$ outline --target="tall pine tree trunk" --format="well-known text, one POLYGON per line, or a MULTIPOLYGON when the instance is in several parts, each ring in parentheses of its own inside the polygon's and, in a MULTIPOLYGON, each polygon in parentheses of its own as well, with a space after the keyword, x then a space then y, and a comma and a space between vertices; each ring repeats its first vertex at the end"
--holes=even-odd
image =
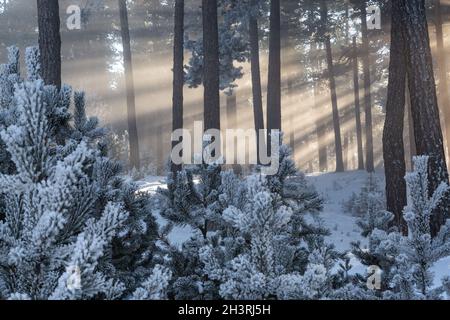
POLYGON ((358 170, 365 170, 364 164, 363 143, 361 117, 360 98, 359 75, 358 60, 358 56, 357 52, 358 52, 356 41, 356 36, 353 39, 353 71, 354 93, 354 102, 355 114, 356 128, 357 146, 358 166, 358 170))
MULTIPOLYGON (((410 155, 410 160, 409 158, 411 171, 413 170, 413 157, 417 156, 417 151, 414 130, 414 123, 412 115, 411 102, 408 85, 406 85, 406 104, 405 102, 407 112, 408 128, 409 149, 410 155)), ((406 83, 408 83, 408 80, 406 80, 406 83)))
POLYGON ((325 0, 322 0, 320 9, 322 33, 321 35, 324 39, 326 56, 329 86, 332 108, 333 124, 335 140, 336 168, 336 172, 344 172, 344 167, 342 149, 342 145, 340 125, 339 113, 336 89, 335 77, 330 35, 328 33, 328 9, 325 0))
POLYGON ((60 89, 61 85, 61 45, 60 26, 59 7, 58 0, 37 0, 38 21, 39 35, 40 62, 41 64, 41 75, 46 85, 53 85, 60 89))
POLYGON ((131 168, 140 169, 140 161, 139 142, 136 117, 135 93, 132 61, 131 46, 128 18, 127 1, 125 0, 119 0, 119 5, 121 29, 123 52, 124 68, 126 85, 127 105, 128 129, 129 133, 130 155, 130 162, 131 168))
POLYGON ((238 120, 237 117, 237 98, 235 90, 230 94, 226 94, 226 104, 227 124, 227 128, 230 129, 237 129, 238 120))
POLYGON ((393 1, 392 6, 391 41, 388 92, 386 107, 386 116, 383 137, 383 149, 386 183, 387 210, 395 215, 395 224, 401 231, 406 231, 406 227, 403 217, 403 210, 406 205, 406 184, 404 179, 406 171, 405 157, 403 135, 405 107, 406 69, 404 54, 404 41, 401 30, 401 19, 398 18, 402 13, 400 3, 393 1))
POLYGON ((268 137, 267 141, 269 151, 271 148, 271 130, 281 130, 281 40, 281 31, 280 0, 271 0, 270 11, 269 60, 268 85, 267 108, 267 119, 268 137))
POLYGON ((331 98, 333 118, 333 124, 335 140, 336 166, 336 172, 343 172, 344 168, 342 148, 341 134, 339 114, 335 80, 333 59, 332 55, 331 42, 330 37, 326 36, 325 42, 327 59, 328 71, 329 83, 331 98))
MULTIPOLYGON (((404 5, 403 24, 406 47, 407 71, 411 100, 411 105, 415 131, 415 136, 417 151, 418 155, 426 155, 430 157, 430 172, 429 176, 430 182, 430 193, 434 192, 441 182, 448 182, 448 174, 445 157, 436 90, 432 57, 431 53, 425 4, 425 0, 401 0, 404 5)), ((440 207, 442 208, 432 216, 432 235, 435 236, 445 220, 447 202, 440 207)))
POLYGON ((253 104, 254 124, 256 132, 257 155, 258 163, 260 163, 260 151, 261 147, 265 147, 265 141, 260 141, 260 136, 259 134, 260 130, 264 130, 264 117, 262 95, 260 68, 259 45, 259 33, 258 22, 255 17, 250 17, 249 22, 250 53, 251 55, 251 66, 252 88, 253 104))
MULTIPOLYGON (((315 123, 317 136, 318 153, 319 163, 319 172, 328 172, 328 157, 326 137, 327 130, 327 126, 324 108, 322 106, 320 102, 321 96, 321 86, 319 82, 320 80, 314 81, 314 107, 315 111, 318 115, 315 123)), ((320 73, 322 69, 322 62, 320 58, 316 58, 316 72, 320 73)), ((315 51, 315 57, 319 57, 319 44, 316 44, 315 51)))
POLYGON ((445 134, 447 145, 447 149, 450 144, 450 99, 448 82, 447 75, 447 68, 445 46, 444 47, 443 27, 442 16, 441 11, 442 9, 440 0, 435 0, 435 14, 434 14, 436 30, 437 50, 437 58, 439 74, 439 86, 440 106, 444 117, 445 129, 445 134))
MULTIPOLYGON (((226 94, 226 104, 227 126, 228 129, 238 129, 238 125, 237 104, 237 97, 236 90, 232 90, 234 91, 230 94, 226 94)), ((235 152, 235 159, 227 159, 228 161, 232 161, 233 163, 232 167, 234 172, 238 175, 242 173, 242 168, 240 164, 236 163, 237 160, 236 155, 236 149, 235 152)), ((233 145, 237 146, 237 140, 236 138, 233 145)), ((244 150, 240 150, 237 152, 241 152, 244 150)))
MULTIPOLYGON (((172 112, 172 127, 173 131, 180 129, 183 129, 183 104, 184 96, 183 98, 184 76, 184 0, 176 0, 175 3, 174 26, 173 73, 173 89, 172 112)), ((181 170, 183 166, 172 163, 171 170, 174 175, 181 170)), ((181 141, 174 141, 172 144, 172 148, 181 141)))
POLYGON ((203 74, 204 96, 204 126, 205 130, 214 129, 220 130, 221 127, 220 116, 219 69, 219 51, 218 28, 218 15, 217 0, 202 0, 203 37, 204 63, 203 74))
MULTIPOLYGON (((290 18, 294 10, 293 6, 296 2, 288 1, 281 1, 281 67, 282 89, 282 105, 281 107, 284 113, 283 117, 285 118, 289 128, 288 142, 292 150, 292 154, 295 155, 295 132, 294 128, 295 124, 295 117, 290 115, 293 99, 292 100, 293 90, 293 67, 294 69, 290 37, 290 30, 291 26, 290 22, 290 18)), ((287 131, 286 125, 283 125, 284 129, 287 131)))
POLYGON ((370 60, 369 37, 367 23, 367 18, 366 1, 360 1, 361 22, 362 44, 363 57, 362 55, 364 82, 364 84, 365 123, 366 145, 366 168, 368 172, 374 172, 374 162, 373 139, 372 116, 371 82, 370 67, 370 60))
POLYGON ((132 60, 130 35, 129 30, 128 15, 127 4, 126 0, 119 0, 119 6, 121 29, 123 51, 123 55, 127 100, 127 113, 130 149, 130 166, 133 168, 140 169, 140 159, 139 142, 137 126, 136 114, 135 93, 132 60))

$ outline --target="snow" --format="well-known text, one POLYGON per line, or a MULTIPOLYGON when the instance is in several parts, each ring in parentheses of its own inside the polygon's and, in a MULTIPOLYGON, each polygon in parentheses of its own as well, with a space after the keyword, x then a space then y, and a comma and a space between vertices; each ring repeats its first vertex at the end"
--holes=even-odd
MULTIPOLYGON (((341 252, 349 251, 351 247, 351 243, 359 241, 363 244, 367 241, 361 236, 359 228, 356 225, 356 218, 344 212, 342 204, 350 198, 353 193, 359 193, 368 177, 368 173, 364 171, 353 171, 342 173, 318 173, 310 174, 306 176, 307 181, 315 186, 317 190, 324 200, 324 210, 319 214, 325 226, 330 230, 331 234, 327 239, 328 242, 334 244, 337 250, 341 252)), ((169 237, 172 244, 179 247, 187 240, 191 237, 193 230, 189 227, 175 227, 169 237)), ((141 191, 155 193, 157 189, 165 187, 165 177, 156 177, 152 176, 147 178, 139 183, 141 191)), ((435 281, 436 285, 440 282, 443 277, 450 275, 450 257, 436 263, 432 270, 435 274, 435 281)), ((352 273, 364 273, 364 267, 349 253, 351 259, 352 273)), ((384 184, 384 172, 376 172, 375 176, 382 187, 384 184)), ((166 222, 155 212, 159 224, 164 225, 166 222)))

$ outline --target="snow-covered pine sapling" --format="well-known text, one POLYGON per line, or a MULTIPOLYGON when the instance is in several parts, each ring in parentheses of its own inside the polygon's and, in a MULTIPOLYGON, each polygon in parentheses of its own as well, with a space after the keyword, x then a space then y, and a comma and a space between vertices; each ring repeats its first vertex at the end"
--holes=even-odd
MULTIPOLYGON (((354 195, 351 200, 345 206, 354 214, 360 217, 356 223, 361 228, 361 235, 368 239, 368 246, 363 245, 359 242, 352 243, 352 253, 360 260, 362 264, 368 268, 375 266, 382 270, 382 274, 380 286, 381 291, 386 290, 389 286, 392 277, 390 271, 395 261, 394 257, 398 254, 398 241, 402 237, 391 228, 391 224, 394 218, 393 214, 385 210, 384 193, 380 190, 378 181, 371 173, 365 184, 358 195, 354 195)), ((381 293, 373 290, 362 294, 362 290, 367 290, 367 279, 371 275, 367 274, 356 279, 361 287, 360 290, 350 290, 344 291, 344 295, 356 294, 368 297, 371 292, 373 294, 372 299, 381 293)))
MULTIPOLYGON (((8 126, 14 123, 17 119, 14 96, 14 86, 20 82, 19 51, 17 47, 8 47, 8 59, 7 63, 0 65, 0 130, 4 129, 8 126)), ((3 140, 0 137, 0 173, 11 173, 15 171, 14 164, 10 159, 10 155, 3 140)))
MULTIPOLYGON (((29 125, 27 130, 36 130, 29 136, 33 139, 29 143, 29 153, 35 154, 34 159, 28 159, 28 154, 19 147, 16 151, 19 167, 11 161, 11 152, 6 149, 8 158, 14 166, 12 171, 3 173, 24 175, 31 172, 28 180, 37 181, 44 181, 57 163, 64 163, 70 159, 74 159, 74 154, 84 154, 76 167, 80 174, 72 177, 77 188, 64 197, 70 204, 70 213, 64 230, 76 230, 71 232, 64 231, 63 241, 74 238, 81 232, 86 221, 92 218, 100 219, 112 204, 119 206, 128 213, 126 220, 121 225, 120 229, 105 248, 105 255, 102 259, 99 267, 107 278, 118 280, 124 285, 123 295, 128 296, 135 290, 151 275, 157 254, 155 243, 157 236, 157 225, 151 213, 150 195, 138 192, 138 186, 123 176, 120 164, 106 157, 108 145, 102 141, 105 130, 98 128, 98 119, 86 117, 84 93, 76 93, 72 104, 72 89, 68 86, 63 86, 60 91, 51 86, 41 86, 36 91, 30 90, 23 96, 22 83, 30 83, 14 74, 15 84, 11 91, 0 90, 11 95, 13 115, 16 120, 1 125, 1 129, 13 130, 20 123, 17 119, 25 117, 25 111, 30 112, 29 108, 17 108, 18 96, 29 105, 33 105, 33 126, 29 125), (74 105, 74 116, 68 111, 74 105), (37 103, 33 98, 39 98, 37 103), (28 161, 24 166, 22 161, 28 161)), ((28 80, 34 83, 39 83, 39 51, 35 48, 28 48, 26 56, 28 80)), ((12 197, 2 192, 0 211, 0 218, 18 210, 23 211, 24 199, 20 197, 12 197)), ((101 297, 111 297, 112 291, 108 293, 102 293, 101 297)), ((9 179, 14 176, 3 176, 9 179)))
MULTIPOLYGON (((408 237, 403 237, 401 244, 401 257, 397 258, 398 271, 395 277, 403 279, 405 268, 401 268, 402 265, 407 265, 409 269, 412 285, 415 290, 416 298, 423 299, 433 299, 437 298, 441 290, 432 290, 434 275, 430 269, 437 261, 450 255, 450 220, 447 221, 436 237, 432 238, 431 233, 430 221, 433 213, 440 204, 450 188, 446 183, 442 182, 430 197, 429 191, 428 168, 429 157, 424 156, 414 158, 414 171, 406 176, 408 200, 408 204, 404 211, 404 218, 408 226, 408 237)), ((402 287, 397 280, 397 287, 400 297, 407 295, 403 285, 402 287)))
POLYGON ((93 209, 95 195, 89 192, 89 180, 86 174, 88 167, 87 159, 92 156, 92 152, 85 143, 81 143, 75 150, 64 158, 56 159, 49 151, 53 143, 46 115, 45 90, 42 80, 26 81, 18 86, 15 92, 19 117, 17 123, 2 131, 1 135, 16 166, 16 173, 12 175, 0 175, 0 185, 7 204, 5 208, 5 219, 0 224, 0 294, 1 298, 56 299, 92 298, 100 296, 113 298, 119 296, 123 288, 113 278, 108 279, 97 267, 116 233, 128 217, 120 204, 108 204, 99 219, 92 218, 89 214, 93 209), (68 281, 74 272, 79 279, 74 287, 68 286, 68 281))
POLYGON ((220 215, 219 194, 219 190, 221 183, 221 168, 217 165, 201 165, 194 168, 185 170, 177 174, 175 178, 171 174, 168 179, 168 188, 158 190, 161 200, 161 216, 179 226, 189 225, 194 230, 200 233, 203 238, 206 239, 211 225, 220 215))
POLYGON ((372 172, 368 177, 364 185, 358 194, 354 193, 351 198, 347 201, 343 203, 343 208, 345 211, 363 219, 366 218, 367 212, 370 210, 374 212, 379 212, 386 209, 386 204, 384 192, 381 190, 379 181, 372 172))
MULTIPOLYGON (((200 258, 204 266, 203 270, 208 278, 218 287, 220 296, 226 299, 266 299, 270 298, 287 299, 310 299, 328 296, 331 288, 331 269, 337 259, 333 249, 324 243, 323 236, 327 231, 313 222, 307 222, 305 215, 318 212, 321 208, 322 202, 313 189, 304 181, 304 177, 298 173, 290 157, 289 147, 282 147, 280 154, 280 170, 275 176, 253 175, 242 180, 240 188, 236 188, 244 199, 238 201, 234 204, 230 203, 223 213, 220 233, 211 238, 219 240, 208 244, 200 250, 200 258), (235 249, 239 244, 239 250, 235 249)), ((219 199, 228 199, 232 197, 220 195, 219 199)), ((232 177, 228 177, 228 181, 235 181, 232 177)))

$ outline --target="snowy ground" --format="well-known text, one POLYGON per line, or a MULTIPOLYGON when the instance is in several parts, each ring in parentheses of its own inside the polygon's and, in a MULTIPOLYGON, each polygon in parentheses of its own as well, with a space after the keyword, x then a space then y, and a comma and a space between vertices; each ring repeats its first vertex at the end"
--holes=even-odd
MULTIPOLYGON (((324 209, 320 216, 323 220, 326 227, 331 231, 331 236, 326 240, 335 245, 336 249, 342 252, 349 251, 351 242, 360 241, 364 244, 366 240, 361 237, 359 228, 355 224, 356 218, 344 212, 343 213, 342 203, 350 198, 353 193, 358 193, 366 181, 368 176, 367 172, 359 171, 343 173, 320 173, 307 175, 307 180, 316 187, 317 191, 321 194, 324 200, 324 209)), ((170 241, 175 245, 179 246, 191 237, 192 231, 188 226, 184 228, 175 228, 170 236, 170 241)), ((142 191, 153 193, 160 187, 165 187, 165 177, 149 177, 145 181, 140 182, 142 191)), ((434 266, 433 270, 436 276, 436 281, 440 281, 444 276, 450 276, 450 257, 439 262, 434 266)), ((352 272, 364 272, 363 267, 355 259, 351 259, 351 263, 353 267, 352 272)), ((384 186, 384 177, 383 173, 375 173, 376 177, 380 184, 384 186)), ((158 216, 158 223, 165 224, 164 220, 158 216)))
MULTIPOLYGON (((356 172, 337 174, 332 173, 322 174, 312 174, 307 176, 307 180, 314 185, 325 201, 324 210, 320 215, 324 222, 326 227, 333 233, 327 240, 335 245, 339 251, 348 251, 350 247, 350 243, 359 240, 364 242, 364 239, 360 236, 360 232, 358 228, 355 224, 356 218, 342 212, 342 202, 348 200, 353 192, 358 193, 367 179, 367 173, 361 171, 356 172)), ((165 177, 150 177, 140 183, 142 191, 153 193, 160 187, 165 187, 165 177)), ((191 236, 189 228, 177 228, 172 233, 170 239, 174 245, 180 245, 191 236)), ((377 174, 377 178, 381 181, 383 174, 377 174)), ((158 217, 160 223, 166 223, 159 217, 158 217)))

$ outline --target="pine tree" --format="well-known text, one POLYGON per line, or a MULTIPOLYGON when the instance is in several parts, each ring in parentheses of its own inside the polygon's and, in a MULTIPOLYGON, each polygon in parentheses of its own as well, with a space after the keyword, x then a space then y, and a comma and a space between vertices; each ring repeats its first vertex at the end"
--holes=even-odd
POLYGON ((405 113, 406 67, 406 61, 404 57, 405 44, 405 40, 401 30, 402 26, 401 18, 402 13, 400 1, 392 4, 391 35, 390 62, 389 72, 388 95, 386 105, 386 117, 383 135, 383 156, 385 165, 386 187, 387 209, 395 215, 395 222, 396 226, 404 231, 405 224, 402 218, 403 209, 406 204, 406 186, 404 178, 406 170, 404 144, 403 137, 403 133, 405 113))
MULTIPOLYGON (((434 276, 430 269, 437 261, 450 255, 449 233, 450 225, 448 221, 440 230, 436 237, 432 238, 430 219, 448 191, 448 185, 443 183, 429 196, 428 157, 415 157, 415 166, 414 171, 406 176, 408 196, 408 203, 404 210, 404 218, 408 226, 408 235, 404 236, 396 230, 389 227, 389 222, 393 219, 393 215, 387 212, 380 211, 376 214, 370 211, 365 222, 358 223, 365 229, 364 235, 368 235, 369 245, 368 249, 362 248, 359 243, 353 244, 353 253, 365 266, 377 266, 382 270, 381 289, 375 296, 378 298, 389 299, 414 300, 419 299, 439 299, 446 287, 447 282, 443 278, 443 287, 432 288, 434 276)), ((359 287, 364 288, 365 278, 362 278, 359 287)), ((364 292, 359 290, 355 295, 360 295, 364 292)))
POLYGON ((320 13, 321 19, 320 36, 325 44, 326 56, 328 73, 330 93, 332 107, 333 119, 333 123, 335 138, 336 164, 336 172, 343 172, 344 170, 343 154, 340 124, 336 88, 336 87, 333 58, 331 44, 331 39, 329 33, 328 8, 325 0, 320 1, 320 13))
POLYGON ((127 0, 119 0, 119 8, 121 28, 124 67, 125 71, 126 88, 127 98, 127 105, 128 127, 130 151, 130 165, 132 169, 140 170, 140 159, 139 138, 137 126, 135 99, 135 94, 133 72, 131 45, 128 18, 127 0))
MULTIPOLYGON (((104 141, 105 130, 98 127, 99 119, 86 116, 85 95, 81 92, 75 92, 73 101, 74 115, 68 112, 72 105, 72 92, 69 86, 63 86, 59 92, 54 86, 44 86, 39 76, 39 51, 35 48, 28 48, 26 58, 29 81, 15 75, 15 88, 12 92, 15 112, 15 121, 3 127, 6 133, 1 138, 8 143, 8 155, 15 164, 14 172, 6 172, 3 178, 5 182, 24 183, 32 181, 33 188, 19 188, 2 192, 2 214, 5 225, 11 225, 14 230, 16 239, 26 240, 30 236, 22 233, 24 214, 29 211, 44 218, 48 211, 62 221, 56 230, 58 242, 52 243, 59 252, 49 251, 48 255, 58 255, 65 245, 71 254, 78 238, 81 246, 100 240, 97 248, 103 256, 98 263, 92 260, 93 268, 101 270, 105 276, 121 284, 113 297, 112 287, 100 295, 94 294, 97 298, 118 298, 130 294, 151 275, 151 267, 158 258, 155 243, 157 235, 157 225, 151 213, 149 196, 138 192, 138 186, 121 176, 121 164, 106 158, 107 146, 104 141), (120 229, 114 231, 105 219, 116 219, 120 215, 120 229), (61 198, 53 198, 52 194, 61 194, 61 198), (34 213, 35 207, 41 211, 34 213), (28 130, 35 130, 27 134, 28 130)), ((55 270, 49 270, 57 277, 62 276, 62 266, 70 262, 71 255, 67 254, 59 259, 55 270)), ((26 276, 7 267, 8 279, 26 276)), ((61 286, 58 298, 85 298, 78 296, 68 296, 61 286)), ((35 219, 27 228, 35 228, 39 222, 35 219)), ((38 257, 33 263, 38 269, 42 264, 38 257)), ((44 295, 31 297, 24 291, 31 298, 41 299, 50 298, 44 295)), ((30 243, 25 249, 35 250, 30 243)), ((81 263, 84 258, 80 256, 75 259, 81 263)), ((64 277, 73 278, 68 273, 64 277)), ((4 247, 8 252, 12 248, 4 247)), ((7 241, 14 241, 10 236, 7 241)), ((0 91, 4 93, 7 86, 0 91)))
POLYGON ((353 56, 352 58, 353 74, 354 92, 355 110, 356 132, 357 140, 358 166, 358 170, 364 170, 364 162, 363 145, 362 126, 361 121, 360 94, 359 78, 358 55, 358 50, 356 42, 356 37, 353 37, 353 56))
MULTIPOLYGON (((420 155, 426 155, 430 157, 430 173, 429 177, 430 181, 429 190, 431 194, 437 189, 442 182, 448 182, 448 174, 446 164, 442 133, 440 121, 432 59, 425 5, 425 0, 413 0, 409 1, 400 1, 402 4, 402 19, 403 33, 405 40, 408 82, 411 99, 411 105, 414 123, 415 135, 415 139, 417 146, 417 153, 420 155)), ((444 207, 437 209, 437 213, 431 217, 432 230, 433 237, 438 233, 440 228, 445 222, 447 201, 443 202, 444 207)))
MULTIPOLYGON (((175 3, 174 26, 174 47, 173 70, 174 77, 173 78, 172 115, 172 126, 173 132, 183 128, 183 98, 184 76, 184 0, 177 0, 175 3)), ((174 175, 179 171, 181 171, 181 166, 172 163, 171 170, 174 175)), ((174 141, 172 146, 174 147, 178 142, 174 141)))
POLYGON ((5 210, 5 219, 1 224, 1 297, 15 299, 19 296, 31 299, 71 299, 92 298, 101 294, 108 298, 114 298, 120 295, 124 286, 112 279, 108 279, 98 268, 100 261, 112 239, 126 220, 128 215, 119 204, 109 203, 101 216, 97 219, 91 218, 88 214, 93 203, 92 196, 85 198, 89 190, 88 176, 85 174, 92 152, 85 143, 81 143, 76 149, 65 157, 57 160, 50 152, 52 142, 46 117, 45 90, 41 79, 31 82, 23 82, 15 93, 19 116, 17 124, 10 126, 2 132, 2 138, 7 144, 12 159, 16 165, 17 173, 13 175, 1 175, 0 181, 7 204, 5 210), (69 283, 71 277, 77 277, 81 284, 75 283, 73 287, 69 283))
POLYGON ((267 127, 268 133, 267 146, 270 151, 271 144, 271 130, 282 130, 281 111, 281 34, 281 13, 280 0, 270 0, 270 23, 269 46, 269 64, 268 77, 267 100, 267 127))
POLYGON ((448 240, 450 233, 450 221, 443 225, 436 237, 432 239, 431 227, 430 222, 435 210, 443 200, 449 189, 447 184, 441 183, 431 196, 429 194, 429 178, 428 180, 429 161, 429 157, 415 157, 415 168, 414 172, 408 174, 406 178, 408 193, 408 204, 404 212, 404 218, 407 223, 409 232, 408 237, 404 237, 401 243, 401 257, 397 257, 397 274, 394 278, 394 284, 401 289, 398 297, 403 298, 406 294, 405 289, 400 285, 406 276, 410 278, 410 287, 415 290, 413 298, 435 299, 438 292, 431 289, 433 281, 433 275, 430 269, 433 264, 442 258, 450 255, 450 244, 448 240))
MULTIPOLYGON (((175 225, 189 225, 194 232, 192 239, 185 243, 181 250, 169 247, 170 265, 174 273, 174 282, 170 291, 176 299, 260 299, 276 296, 282 276, 290 273, 302 275, 307 271, 308 257, 317 249, 321 249, 324 244, 323 236, 328 234, 327 230, 321 227, 320 221, 316 215, 322 208, 322 201, 315 191, 306 183, 303 175, 298 173, 290 156, 290 149, 283 145, 280 151, 280 166, 277 175, 267 177, 257 174, 244 178, 240 178, 230 171, 219 174, 220 169, 213 166, 204 166, 178 174, 176 180, 169 179, 168 189, 159 191, 161 198, 161 215, 175 225), (312 222, 304 216, 313 215, 312 222)), ((325 255, 328 261, 338 258, 330 247, 325 255)), ((327 288, 331 288, 331 276, 327 273, 327 288)))

